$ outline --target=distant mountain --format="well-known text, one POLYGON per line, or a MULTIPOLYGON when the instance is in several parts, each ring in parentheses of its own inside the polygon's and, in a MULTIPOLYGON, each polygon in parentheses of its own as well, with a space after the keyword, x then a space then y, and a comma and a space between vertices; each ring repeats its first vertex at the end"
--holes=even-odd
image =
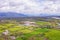
POLYGON ((0 12, 0 17, 28 17, 25 15, 20 13, 10 12, 0 12))
POLYGON ((30 14, 26 13, 28 14, 23 13, 19 13, 13 12, 0 12, 0 17, 3 17, 1 18, 6 17, 10 18, 13 17, 43 17, 48 18, 55 17, 59 17, 60 19, 60 15, 52 14, 43 13, 39 14, 30 14))

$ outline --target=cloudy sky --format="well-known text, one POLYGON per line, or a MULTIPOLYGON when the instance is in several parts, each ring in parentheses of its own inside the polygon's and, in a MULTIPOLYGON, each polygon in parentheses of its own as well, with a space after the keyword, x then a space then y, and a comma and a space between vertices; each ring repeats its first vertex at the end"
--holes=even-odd
POLYGON ((39 14, 43 13, 52 14, 56 14, 60 13, 60 0, 0 0, 0 12, 14 12, 21 13, 34 14, 39 14))

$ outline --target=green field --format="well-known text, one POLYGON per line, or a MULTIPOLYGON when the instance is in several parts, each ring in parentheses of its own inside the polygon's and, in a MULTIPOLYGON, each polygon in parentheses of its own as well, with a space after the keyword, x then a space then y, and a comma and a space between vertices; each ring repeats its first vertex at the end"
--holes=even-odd
POLYGON ((55 28, 50 28, 52 26, 53 27, 57 26, 56 24, 52 24, 51 22, 42 22, 42 21, 38 21, 36 23, 38 25, 38 27, 34 27, 34 26, 24 26, 24 25, 21 25, 19 23, 9 22, 8 23, 0 23, 0 40, 5 40, 7 38, 8 40, 12 40, 10 39, 10 36, 13 36, 17 38, 15 40, 60 40, 60 30, 55 28), (9 32, 8 35, 3 35, 3 33, 5 30, 8 30, 9 32), (6 36, 4 37, 4 36, 6 36), (5 38, 5 37, 7 37, 5 38))

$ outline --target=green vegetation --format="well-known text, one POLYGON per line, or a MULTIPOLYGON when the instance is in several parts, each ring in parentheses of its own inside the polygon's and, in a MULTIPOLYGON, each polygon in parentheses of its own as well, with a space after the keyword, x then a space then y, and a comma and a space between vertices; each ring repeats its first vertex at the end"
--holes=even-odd
POLYGON ((11 38, 9 37, 13 36, 17 39, 15 40, 60 40, 60 30, 56 28, 58 25, 59 24, 55 24, 59 22, 54 21, 56 22, 52 22, 42 21, 34 21, 37 23, 35 24, 39 26, 35 27, 37 26, 29 26, 21 25, 20 22, 13 21, 9 21, 5 22, 6 21, 0 23, 0 40, 5 40, 6 39, 11 40, 11 38), (6 31, 4 30, 8 30, 9 33, 7 34, 9 35, 5 35, 2 33, 6 31), (5 39, 5 37, 6 37, 6 38, 5 39))

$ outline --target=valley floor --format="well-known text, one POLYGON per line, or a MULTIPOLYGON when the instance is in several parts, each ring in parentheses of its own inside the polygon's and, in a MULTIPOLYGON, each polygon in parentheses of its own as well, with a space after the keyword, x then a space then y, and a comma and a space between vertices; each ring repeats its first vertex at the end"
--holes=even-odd
POLYGON ((49 21, 22 21, 18 22, 13 20, 12 21, 10 20, 4 20, 0 21, 0 40, 60 40, 60 31, 59 26, 60 28, 59 23, 60 21, 59 20, 49 21))

